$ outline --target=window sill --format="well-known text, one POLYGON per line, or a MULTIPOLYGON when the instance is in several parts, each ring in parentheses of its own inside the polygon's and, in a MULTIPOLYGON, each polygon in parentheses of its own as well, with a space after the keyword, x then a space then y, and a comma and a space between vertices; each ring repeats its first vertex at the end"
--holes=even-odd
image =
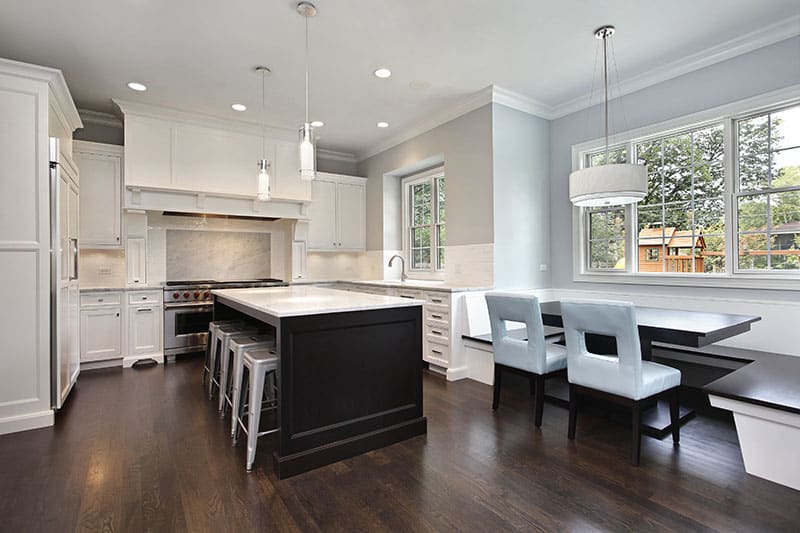
POLYGON ((791 273, 774 275, 744 274, 730 275, 683 274, 667 275, 663 274, 641 273, 636 274, 625 272, 585 272, 574 275, 573 281, 588 283, 605 283, 658 286, 700 287, 715 288, 752 289, 781 290, 793 290, 800 291, 800 273, 791 273))

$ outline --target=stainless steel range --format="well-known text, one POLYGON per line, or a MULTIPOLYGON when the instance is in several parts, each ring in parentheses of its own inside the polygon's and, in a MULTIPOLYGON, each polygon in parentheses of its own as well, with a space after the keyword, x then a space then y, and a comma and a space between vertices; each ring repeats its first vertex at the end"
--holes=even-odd
POLYGON ((164 354, 168 356, 205 350, 208 327, 213 315, 213 301, 210 291, 214 289, 231 288, 252 288, 282 286, 289 284, 279 279, 265 278, 263 279, 222 281, 208 280, 170 281, 163 283, 164 291, 164 354))

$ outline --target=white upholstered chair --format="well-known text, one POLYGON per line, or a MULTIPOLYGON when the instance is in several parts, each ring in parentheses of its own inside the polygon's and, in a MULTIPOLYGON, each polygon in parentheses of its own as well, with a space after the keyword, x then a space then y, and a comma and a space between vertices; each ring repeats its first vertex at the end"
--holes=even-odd
POLYGON ((631 407, 633 432, 631 461, 635 466, 639 463, 641 440, 641 412, 643 404, 662 397, 669 397, 672 435, 675 444, 679 443, 678 397, 681 375, 680 370, 642 359, 638 328, 633 304, 626 302, 592 300, 588 301, 572 300, 561 300, 561 309, 566 338, 568 357, 568 379, 570 386, 570 408, 568 437, 574 440, 576 425, 578 396, 589 395, 631 407), (618 355, 596 354, 588 351, 585 334, 601 335, 615 338, 618 355))
POLYGON ((485 295, 489 312, 494 358, 494 388, 493 409, 497 409, 499 404, 502 376, 502 371, 511 369, 528 375, 535 398, 535 425, 540 428, 542 419, 544 390, 544 382, 546 378, 563 370, 567 363, 567 354, 564 346, 546 342, 538 298, 531 295, 513 294, 492 292, 485 295), (525 323, 526 336, 510 334, 507 325, 507 321, 525 323))

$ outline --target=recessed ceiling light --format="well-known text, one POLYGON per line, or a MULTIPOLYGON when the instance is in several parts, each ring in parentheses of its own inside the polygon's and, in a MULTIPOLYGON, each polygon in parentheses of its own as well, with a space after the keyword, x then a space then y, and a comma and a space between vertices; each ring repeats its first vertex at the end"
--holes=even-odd
POLYGON ((380 68, 379 68, 374 71, 374 75, 379 78, 389 78, 391 75, 391 71, 387 68, 382 67, 380 68))
POLYGON ((237 104, 232 104, 231 107, 233 110, 241 112, 246 111, 247 107, 243 104, 235 103, 237 104))
POLYGON ((147 87, 143 84, 136 82, 130 82, 126 85, 131 89, 137 91, 142 92, 147 90, 147 87))
POLYGON ((318 128, 325 126, 323 121, 312 121, 311 124, 313 127, 318 128))
POLYGON ((389 127, 389 123, 384 121, 381 121, 377 123, 377 127, 381 128, 385 128, 389 127))

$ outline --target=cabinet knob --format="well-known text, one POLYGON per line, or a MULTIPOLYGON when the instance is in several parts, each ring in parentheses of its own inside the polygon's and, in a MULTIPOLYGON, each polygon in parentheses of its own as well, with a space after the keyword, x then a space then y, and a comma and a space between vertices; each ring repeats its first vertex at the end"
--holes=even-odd
POLYGON ((120 315, 118 311, 116 314, 116 317, 119 317, 120 315))

